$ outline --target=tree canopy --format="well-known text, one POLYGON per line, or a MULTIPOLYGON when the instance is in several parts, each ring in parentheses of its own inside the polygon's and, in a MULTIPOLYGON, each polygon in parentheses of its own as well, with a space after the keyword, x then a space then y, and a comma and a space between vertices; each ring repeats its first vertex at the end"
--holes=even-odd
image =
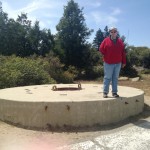
POLYGON ((15 20, 11 18, 9 20, 7 13, 3 12, 2 5, 0 5, 0 50, 0 54, 5 55, 10 55, 14 54, 18 56, 24 57, 29 56, 34 54, 41 55, 46 55, 52 49, 54 45, 54 41, 53 36, 51 33, 50 29, 46 29, 40 30, 39 23, 38 21, 35 22, 33 26, 31 26, 32 21, 28 20, 27 14, 23 13, 20 15, 17 16, 19 17, 15 20))
POLYGON ((85 19, 82 12, 83 8, 81 10, 78 5, 78 4, 73 1, 75 0, 70 0, 67 5, 67 6, 64 7, 64 13, 60 21, 56 27, 56 28, 58 32, 56 38, 57 36, 57 40, 59 40, 60 48, 61 49, 63 50, 64 57, 63 59, 65 64, 68 65, 73 65, 79 67, 83 65, 83 57, 86 44, 86 40, 88 39, 92 31, 88 29, 85 23, 85 19))

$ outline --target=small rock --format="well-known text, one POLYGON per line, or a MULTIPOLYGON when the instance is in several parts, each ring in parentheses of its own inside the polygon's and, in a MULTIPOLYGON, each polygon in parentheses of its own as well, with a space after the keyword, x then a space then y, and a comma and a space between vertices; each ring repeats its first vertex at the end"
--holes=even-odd
POLYGON ((127 77, 121 77, 117 80, 121 81, 125 81, 130 79, 127 77))
POLYGON ((133 78, 130 80, 135 82, 140 80, 140 77, 134 77, 136 78, 133 78))

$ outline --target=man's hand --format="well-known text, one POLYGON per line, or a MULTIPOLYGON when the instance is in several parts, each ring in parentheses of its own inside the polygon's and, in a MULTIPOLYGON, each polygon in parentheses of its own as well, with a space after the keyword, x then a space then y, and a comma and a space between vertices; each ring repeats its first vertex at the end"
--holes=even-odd
POLYGON ((126 65, 127 64, 122 64, 122 68, 124 68, 126 65))

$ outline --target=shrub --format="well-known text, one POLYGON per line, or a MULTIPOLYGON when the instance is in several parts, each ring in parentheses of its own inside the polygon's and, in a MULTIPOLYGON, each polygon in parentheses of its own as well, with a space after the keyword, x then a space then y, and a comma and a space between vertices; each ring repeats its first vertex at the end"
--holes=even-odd
POLYGON ((51 78, 47 71, 44 70, 45 65, 41 64, 41 61, 34 60, 27 58, 23 58, 12 56, 10 57, 8 57, 3 60, 3 64, 0 65, 0 88, 12 87, 19 86, 33 85, 42 84, 55 83, 55 80, 51 78))
POLYGON ((68 67, 68 71, 71 75, 72 73, 72 75, 74 79, 78 77, 79 73, 79 70, 74 66, 70 66, 68 67))
POLYGON ((71 66, 70 66, 68 70, 64 68, 65 65, 61 63, 58 57, 54 56, 54 54, 53 53, 49 53, 44 59, 44 62, 47 62, 47 64, 46 68, 45 68, 52 78, 59 83, 72 83, 73 81, 76 76, 77 69, 76 71, 75 67, 71 66))
POLYGON ((99 65, 98 66, 94 66, 90 67, 85 70, 85 77, 88 79, 95 79, 100 77, 104 75, 103 68, 103 66, 99 65))
POLYGON ((150 74, 150 69, 145 69, 140 72, 142 74, 150 74))
POLYGON ((67 71, 62 72, 59 76, 59 79, 56 80, 60 83, 73 83, 74 79, 74 75, 71 73, 67 71))

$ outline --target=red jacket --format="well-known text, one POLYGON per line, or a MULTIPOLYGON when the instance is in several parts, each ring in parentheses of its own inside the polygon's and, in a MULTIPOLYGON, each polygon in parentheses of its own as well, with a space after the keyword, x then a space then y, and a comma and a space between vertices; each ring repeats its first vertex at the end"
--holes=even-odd
POLYGON ((104 62, 105 62, 109 64, 114 64, 119 63, 126 64, 126 56, 124 48, 124 44, 120 38, 117 38, 116 43, 113 42, 110 38, 111 37, 108 37, 104 39, 100 46, 99 51, 102 53, 104 62))

